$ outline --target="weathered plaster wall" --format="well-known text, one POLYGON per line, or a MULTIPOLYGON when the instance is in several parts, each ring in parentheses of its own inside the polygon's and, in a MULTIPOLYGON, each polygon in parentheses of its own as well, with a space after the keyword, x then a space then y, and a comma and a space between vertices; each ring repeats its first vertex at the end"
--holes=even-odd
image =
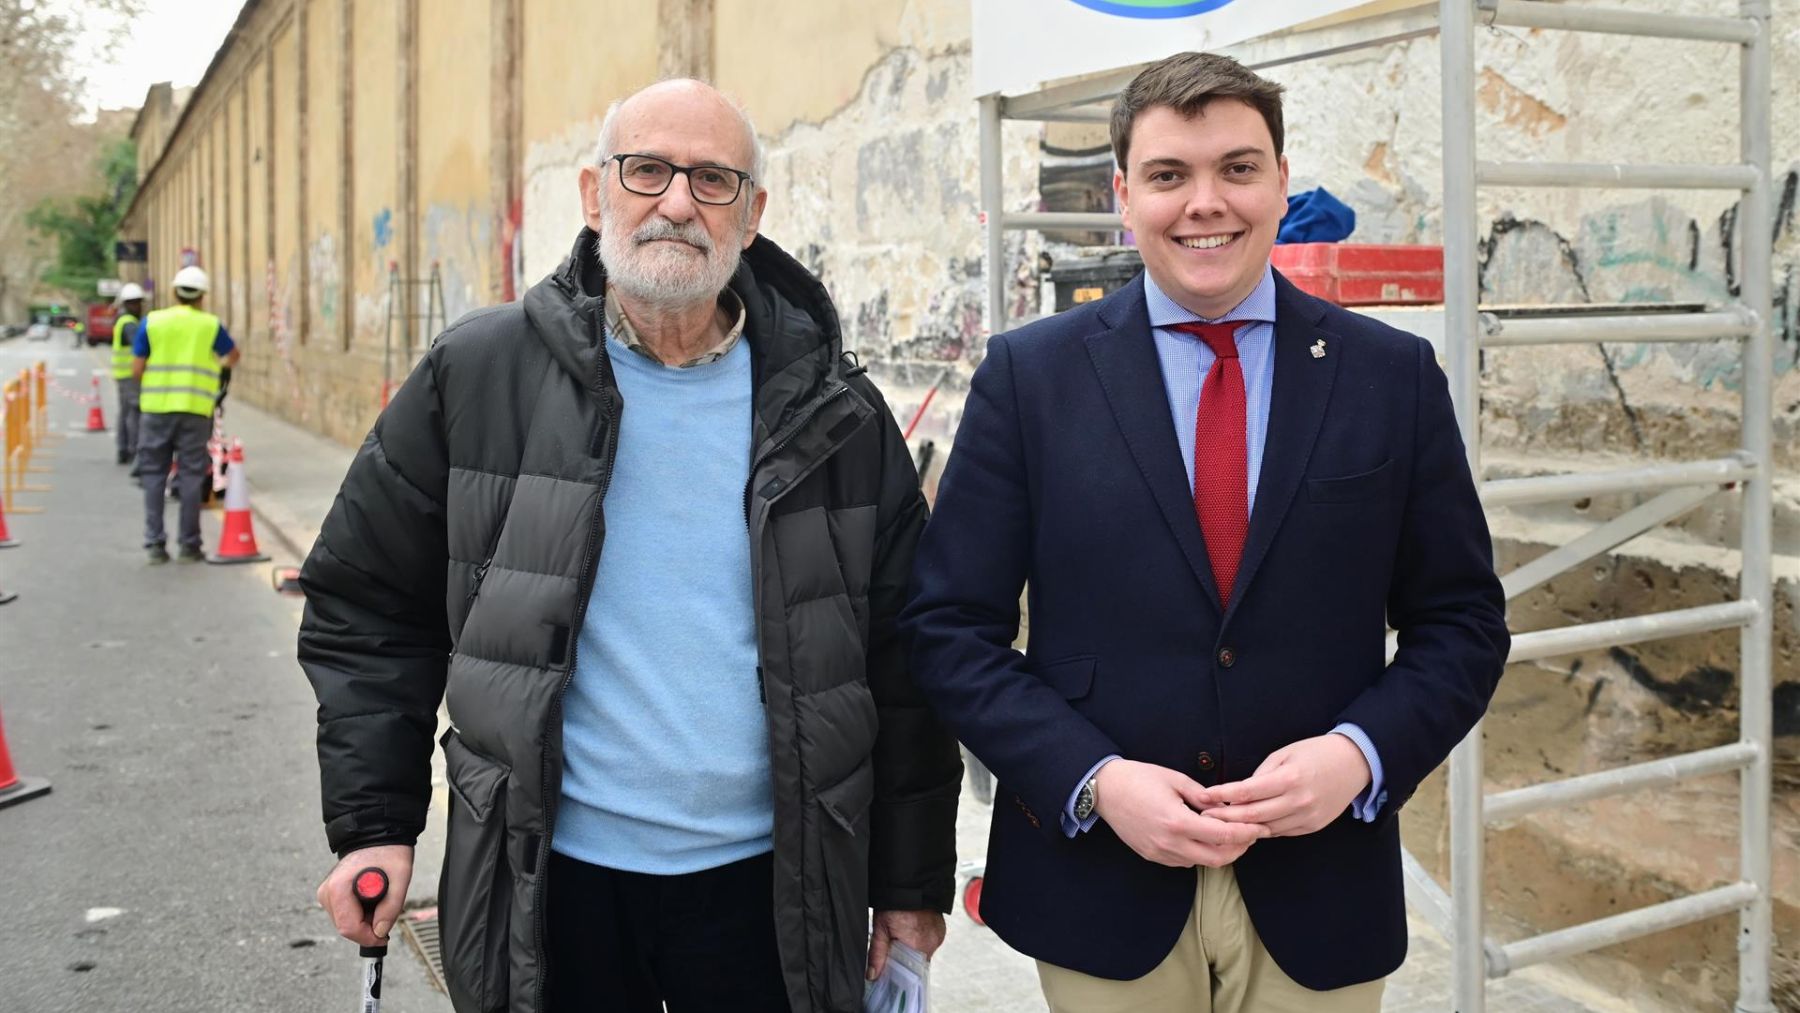
POLYGON ((552 271, 565 255, 582 223, 577 185, 578 169, 591 160, 601 120, 609 103, 658 79, 656 19, 648 15, 646 4, 595 11, 596 23, 605 23, 605 31, 571 32, 564 5, 556 0, 526 0, 523 12, 522 57, 523 206, 520 227, 523 283, 528 286, 552 271))
POLYGON ((245 228, 236 237, 242 243, 243 271, 232 276, 232 285, 244 289, 249 310, 241 328, 246 361, 243 372, 247 381, 266 388, 268 376, 273 372, 272 349, 269 339, 270 305, 264 275, 269 261, 272 194, 272 108, 268 53, 266 49, 251 65, 245 77, 247 186, 245 228))
MULTIPOLYGON (((945 441, 957 416, 954 397, 982 353, 984 324, 977 129, 962 97, 968 92, 966 46, 933 50, 908 47, 891 52, 867 72, 855 97, 833 116, 820 123, 800 122, 770 139, 768 175, 772 194, 764 230, 820 275, 837 301, 849 346, 888 384, 890 400, 905 423, 930 385, 944 379, 943 407, 922 419, 916 436, 945 441)), ((1008 205, 1016 211, 1036 207, 1036 178, 1032 163, 1038 127, 1019 123, 1006 128, 1008 205)), ((1035 257, 1035 237, 1013 232, 1007 238, 1009 278, 1035 257)), ((1036 282, 1025 285, 1035 301, 1036 282)))
POLYGON ((305 8, 307 38, 305 71, 306 141, 299 156, 304 160, 307 213, 302 240, 302 251, 306 298, 297 339, 309 348, 309 361, 316 361, 323 354, 342 349, 344 341, 343 280, 341 259, 342 237, 343 134, 341 13, 337 3, 314 3, 305 8))
MULTIPOLYGON (((449 320, 499 300, 494 267, 496 209, 490 193, 487 154, 490 141, 489 109, 491 85, 489 75, 477 72, 488 61, 490 41, 487 36, 490 0, 445 0, 433 3, 430 16, 420 20, 419 93, 421 108, 418 165, 421 261, 427 275, 434 262, 441 272, 444 308, 449 320)), ((422 345, 432 337, 421 330, 418 339, 422 345)))
POLYGON ((301 78, 299 60, 300 28, 291 17, 278 31, 271 48, 271 113, 270 188, 272 213, 261 286, 266 315, 267 346, 257 360, 267 366, 261 377, 269 399, 283 402, 289 415, 299 415, 305 400, 300 364, 301 276, 304 264, 300 215, 303 156, 300 145, 301 78))
POLYGON ((352 208, 352 275, 354 296, 349 309, 352 314, 352 347, 381 351, 386 334, 389 305, 388 262, 397 257, 398 160, 402 144, 397 74, 394 70, 398 42, 398 5, 387 0, 354 0, 353 54, 355 77, 353 142, 355 149, 352 208))
MULTIPOLYGON (((1496 160, 1724 163, 1737 159, 1737 57, 1730 47, 1516 30, 1480 31, 1477 127, 1481 157, 1496 160)), ((1481 191, 1484 300, 1499 303, 1678 301, 1728 302, 1736 292, 1737 195, 1723 192, 1649 193, 1503 189, 1481 191)), ((1485 401, 1493 438, 1503 445, 1578 449, 1604 445, 1667 455, 1715 454, 1735 444, 1741 366, 1734 343, 1709 345, 1641 345, 1500 351, 1486 356, 1485 401)), ((1359 210, 1358 242, 1437 242, 1441 236, 1438 53, 1434 41, 1419 41, 1271 72, 1289 88, 1287 110, 1295 190, 1324 184, 1359 210)), ((1775 234, 1776 441, 1781 468, 1791 474, 1800 463, 1800 313, 1800 243, 1794 228, 1796 173, 1800 163, 1800 65, 1800 5, 1778 1, 1775 6, 1774 161, 1776 204, 1773 221, 1754 224, 1775 234)), ((1669 0, 1649 7, 1683 13, 1723 13, 1729 4, 1669 0)))
POLYGON ((900 24, 906 4, 855 5, 841 4, 803 4, 763 5, 724 3, 717 9, 715 38, 726 41, 716 49, 712 80, 742 101, 765 134, 779 134, 797 121, 820 122, 841 111, 859 92, 870 68, 896 47, 913 43, 900 35, 900 24), (804 53, 806 73, 797 74, 791 61, 770 56, 804 53))

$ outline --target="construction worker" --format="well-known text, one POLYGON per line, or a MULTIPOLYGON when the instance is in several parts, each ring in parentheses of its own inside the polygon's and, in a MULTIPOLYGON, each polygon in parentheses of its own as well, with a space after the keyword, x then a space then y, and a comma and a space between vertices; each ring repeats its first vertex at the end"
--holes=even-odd
POLYGON ((115 319, 113 332, 111 368, 118 395, 118 424, 116 428, 117 463, 123 465, 133 462, 136 458, 140 415, 139 394, 140 381, 134 377, 132 366, 132 344, 144 311, 145 291, 136 283, 126 283, 116 299, 121 309, 115 319))
POLYGON ((220 387, 220 369, 236 363, 240 353, 217 317, 198 308, 209 286, 207 275, 196 265, 178 270, 172 285, 178 305, 149 313, 133 340, 132 375, 141 382, 138 470, 143 485, 146 517, 145 544, 150 564, 166 563, 170 557, 165 547, 164 512, 165 483, 173 457, 180 503, 178 559, 183 562, 203 561, 199 515, 203 487, 209 468, 207 446, 220 387))

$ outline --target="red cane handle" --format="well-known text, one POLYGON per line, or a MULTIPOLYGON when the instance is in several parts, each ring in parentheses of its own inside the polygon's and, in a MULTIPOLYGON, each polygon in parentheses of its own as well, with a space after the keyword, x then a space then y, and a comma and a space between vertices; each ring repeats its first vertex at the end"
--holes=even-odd
MULTIPOLYGON (((372 918, 377 905, 387 894, 389 887, 388 877, 384 870, 377 867, 367 867, 357 873, 353 879, 353 891, 361 905, 365 918, 372 918)), ((376 946, 363 946, 360 951, 362 956, 379 958, 386 954, 387 948, 384 943, 376 946)))
POLYGON ((366 915, 372 915, 376 906, 387 894, 389 887, 389 880, 385 871, 377 867, 368 867, 358 872, 353 881, 353 889, 366 915))

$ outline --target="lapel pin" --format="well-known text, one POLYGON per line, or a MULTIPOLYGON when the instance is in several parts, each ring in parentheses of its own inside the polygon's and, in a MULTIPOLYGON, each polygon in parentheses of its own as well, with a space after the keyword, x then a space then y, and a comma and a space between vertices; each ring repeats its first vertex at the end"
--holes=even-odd
POLYGON ((1310 348, 1310 352, 1313 358, 1320 359, 1325 356, 1325 343, 1322 338, 1313 344, 1310 348))

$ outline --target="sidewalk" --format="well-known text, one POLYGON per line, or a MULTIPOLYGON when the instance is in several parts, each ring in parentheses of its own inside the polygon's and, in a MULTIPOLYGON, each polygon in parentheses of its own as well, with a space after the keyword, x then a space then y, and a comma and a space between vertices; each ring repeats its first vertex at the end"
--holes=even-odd
MULTIPOLYGON (((225 431, 244 441, 253 512, 278 562, 298 564, 310 548, 333 501, 355 451, 234 399, 227 404, 225 431)), ((1032 960, 1009 948, 990 931, 974 924, 960 908, 951 914, 947 943, 932 964, 933 1008, 944 1013, 1031 1013, 1045 1009, 1032 960)), ((1490 1008, 1525 1013, 1601 1013, 1622 1008, 1556 967, 1539 965, 1489 985, 1490 1008)), ((1449 950, 1441 938, 1414 918, 1407 962, 1390 980, 1384 996, 1383 1013, 1432 1013, 1450 1008, 1449 950)), ((432 819, 418 849, 413 899, 435 896, 442 859, 445 793, 440 754, 434 755, 432 819)), ((965 789, 958 814, 958 861, 979 862, 985 859, 989 812, 965 789)))
POLYGON ((243 440, 245 451, 245 471, 251 490, 252 513, 274 542, 269 553, 282 562, 300 563, 311 547, 356 451, 290 423, 233 397, 225 405, 224 427, 228 436, 243 440))

